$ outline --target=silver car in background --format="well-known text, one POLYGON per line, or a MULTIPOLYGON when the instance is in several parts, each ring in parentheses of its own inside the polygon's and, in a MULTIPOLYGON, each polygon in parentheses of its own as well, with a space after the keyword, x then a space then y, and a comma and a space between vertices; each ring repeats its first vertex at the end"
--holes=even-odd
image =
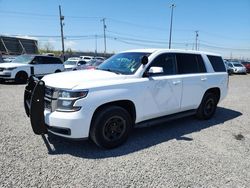
POLYGON ((230 61, 232 62, 228 62, 228 65, 233 68, 233 73, 236 74, 247 74, 247 73, 246 69, 244 65, 237 61, 230 61))
POLYGON ((64 65, 65 71, 72 71, 81 69, 85 66, 87 62, 79 58, 69 58, 68 60, 64 62, 64 65))

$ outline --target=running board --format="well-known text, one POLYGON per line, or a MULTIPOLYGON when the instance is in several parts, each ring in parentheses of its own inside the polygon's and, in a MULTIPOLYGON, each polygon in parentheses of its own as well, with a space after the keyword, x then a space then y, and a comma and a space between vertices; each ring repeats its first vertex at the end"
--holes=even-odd
POLYGON ((196 110, 189 110, 187 111, 181 112, 165 116, 164 116, 157 118, 152 119, 143 121, 136 124, 135 123, 135 127, 148 127, 159 124, 167 122, 178 119, 183 118, 189 116, 195 115, 196 114, 196 110))

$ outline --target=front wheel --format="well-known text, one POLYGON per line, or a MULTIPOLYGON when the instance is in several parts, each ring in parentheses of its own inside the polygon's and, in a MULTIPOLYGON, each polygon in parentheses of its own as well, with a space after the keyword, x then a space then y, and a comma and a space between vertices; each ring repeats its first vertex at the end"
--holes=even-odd
POLYGON ((107 106, 96 113, 92 122, 90 133, 90 136, 92 140, 93 140, 95 144, 101 147, 109 149, 114 148, 120 145, 126 141, 128 137, 130 131, 132 127, 132 120, 130 115, 124 108, 117 106, 107 106))
POLYGON ((205 94, 199 107, 197 110, 197 111, 196 115, 198 119, 201 119, 206 120, 211 118, 214 114, 216 110, 218 101, 216 95, 213 93, 205 93, 205 94))
POLYGON ((22 71, 23 72, 18 72, 15 77, 15 82, 19 84, 22 84, 27 83, 28 79, 28 77, 27 73, 22 71))

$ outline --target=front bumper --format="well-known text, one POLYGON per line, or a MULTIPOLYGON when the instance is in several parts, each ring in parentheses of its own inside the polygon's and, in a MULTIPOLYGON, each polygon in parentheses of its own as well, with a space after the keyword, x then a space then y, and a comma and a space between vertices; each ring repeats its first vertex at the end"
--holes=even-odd
POLYGON ((246 73, 246 69, 236 69, 235 68, 234 73, 246 73))
POLYGON ((45 109, 44 114, 45 120, 45 124, 49 126, 51 128, 47 130, 59 136, 70 138, 77 139, 87 138, 89 135, 89 131, 91 119, 89 118, 90 116, 83 114, 88 114, 87 112, 83 112, 86 110, 82 110, 75 112, 59 112, 57 111, 51 112, 45 109), (70 132, 70 134, 61 133, 57 131, 53 131, 54 128, 58 128, 71 131, 70 132))
POLYGON ((0 78, 3 79, 11 79, 11 72, 5 71, 1 71, 0 74, 0 78))
POLYGON ((30 117, 31 126, 35 134, 41 135, 42 134, 46 134, 48 131, 59 136, 76 139, 81 139, 89 137, 89 130, 91 122, 91 117, 90 111, 86 108, 82 108, 81 110, 74 112, 62 112, 54 111, 52 112, 46 109, 45 108, 45 83, 42 81, 34 77, 31 77, 28 84, 25 89, 24 98, 24 105, 27 116, 30 117))

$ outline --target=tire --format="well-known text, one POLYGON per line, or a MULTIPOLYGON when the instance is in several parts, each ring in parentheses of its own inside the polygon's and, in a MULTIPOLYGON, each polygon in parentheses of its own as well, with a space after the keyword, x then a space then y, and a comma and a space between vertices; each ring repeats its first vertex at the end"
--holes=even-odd
POLYGON ((27 83, 28 79, 28 76, 26 72, 18 72, 15 77, 15 82, 19 84, 22 84, 27 83))
POLYGON ((205 120, 210 119, 214 114, 216 110, 218 101, 218 97, 213 93, 205 93, 205 95, 204 95, 201 103, 198 109, 197 108, 196 116, 198 119, 205 120))
POLYGON ((56 70, 55 73, 57 73, 61 72, 61 70, 56 70))
POLYGON ((90 132, 90 137, 94 143, 100 147, 108 149, 111 149, 116 147, 124 143, 127 139, 130 132, 132 128, 132 119, 130 115, 124 108, 117 106, 107 106, 96 112, 93 118, 91 127, 90 132))
POLYGON ((0 83, 5 83, 5 80, 4 79, 0 79, 0 83))

